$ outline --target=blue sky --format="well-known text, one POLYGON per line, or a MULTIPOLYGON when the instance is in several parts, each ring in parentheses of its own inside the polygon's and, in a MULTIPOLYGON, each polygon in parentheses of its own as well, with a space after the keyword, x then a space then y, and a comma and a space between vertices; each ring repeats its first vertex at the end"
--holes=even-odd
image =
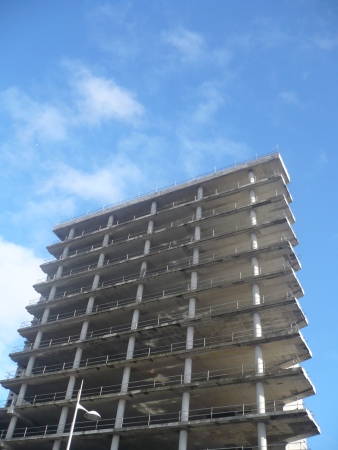
MULTIPOLYGON (((338 241, 336 193, 337 189, 338 29, 338 2, 334 0, 241 0, 152 0, 126 1, 68 0, 0 2, 0 48, 1 56, 0 91, 0 195, 1 201, 0 230, 0 271, 2 275, 3 315, 0 350, 4 356, 18 341, 15 329, 27 317, 24 307, 35 294, 31 286, 41 275, 38 265, 48 255, 44 247, 54 239, 51 230, 57 221, 194 176, 249 158, 279 149, 291 175, 290 189, 294 199, 292 208, 297 220, 295 226, 301 245, 297 249, 304 267, 299 276, 307 295, 300 301, 311 323, 304 334, 315 357, 305 365, 318 391, 317 396, 306 401, 322 428, 322 435, 310 440, 311 450, 338 448, 336 436, 338 351, 335 333, 337 318, 336 296, 334 290, 338 241)), ((2 374, 12 367, 9 358, 3 356, 1 363, 2 374)))

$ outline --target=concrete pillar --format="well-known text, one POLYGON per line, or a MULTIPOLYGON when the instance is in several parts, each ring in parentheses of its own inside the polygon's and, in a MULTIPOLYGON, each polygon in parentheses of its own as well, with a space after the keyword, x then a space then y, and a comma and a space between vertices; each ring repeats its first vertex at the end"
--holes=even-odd
POLYGON ((258 261, 256 257, 252 257, 251 262, 253 274, 254 276, 258 276, 259 274, 259 268, 258 261))
POLYGON ((193 347, 194 331, 194 327, 192 326, 188 326, 187 329, 186 345, 186 349, 192 349, 193 347))
POLYGON ((30 376, 32 372, 36 357, 34 356, 30 356, 25 372, 25 376, 30 376))
POLYGON ((179 450, 186 450, 187 448, 187 442, 188 434, 186 430, 180 430, 179 441, 179 450))
POLYGON ((250 210, 250 223, 252 226, 257 225, 257 220, 256 213, 253 209, 251 212, 250 210))
POLYGON ((249 193, 250 203, 252 204, 256 203, 256 196, 254 191, 252 190, 251 189, 249 193))
POLYGON ((146 276, 147 266, 147 261, 143 261, 141 265, 140 275, 140 279, 141 278, 146 276))
POLYGON ((92 312, 94 304, 95 298, 94 296, 91 296, 88 301, 86 310, 86 314, 90 314, 92 312))
POLYGON ((148 255, 150 251, 151 242, 148 238, 145 242, 144 249, 144 255, 148 255))
POLYGON ((102 267, 105 259, 105 254, 103 253, 102 252, 99 256, 98 262, 97 264, 97 268, 98 268, 102 267))
POLYGON ((156 215, 157 207, 157 202, 155 201, 153 201, 151 205, 151 209, 150 214, 154 215, 155 213, 156 215))
POLYGON ((134 350, 135 346, 135 336, 130 336, 128 343, 127 353, 126 356, 126 360, 132 359, 133 357, 134 350))
POLYGON ((53 444, 53 446, 52 450, 60 450, 61 448, 61 440, 55 440, 53 444))
POLYGON ((264 386, 262 382, 257 382, 256 385, 256 395, 257 409, 257 413, 261 414, 265 413, 265 401, 264 386))
POLYGON ((197 226, 195 227, 194 238, 195 243, 196 241, 200 241, 201 237, 201 230, 200 226, 197 226))
POLYGON ((262 347, 260 346, 255 346, 255 373, 258 374, 263 374, 264 372, 264 365, 262 347))
POLYGON ((33 349, 35 349, 39 348, 39 344, 40 345, 43 334, 44 333, 40 330, 39 330, 36 335, 35 340, 33 345, 33 349))
POLYGON ((6 439, 10 439, 13 437, 13 433, 14 433, 18 418, 16 415, 12 415, 10 421, 6 434, 6 439))
POLYGON ((184 384, 189 383, 191 382, 192 368, 192 360, 191 358, 187 358, 185 359, 184 372, 184 384))
POLYGON ((254 336, 255 338, 262 337, 262 331, 260 315, 258 313, 254 313, 253 315, 254 327, 254 336))
POLYGON ((73 374, 69 379, 67 389, 65 396, 65 400, 69 400, 72 398, 75 384, 76 380, 76 378, 73 374))
POLYGON ((201 206, 197 206, 196 211, 196 215, 195 213, 196 220, 200 220, 202 217, 202 208, 201 206))
POLYGON ((71 247, 67 246, 63 249, 63 252, 61 256, 61 259, 63 259, 67 258, 69 252, 69 248, 71 247))
POLYGON ((66 424, 69 407, 67 406, 63 406, 62 408, 60 417, 56 434, 60 434, 63 433, 64 429, 66 424))
POLYGON ((110 215, 108 219, 107 226, 107 228, 111 227, 113 225, 114 219, 114 215, 110 215))
POLYGON ((103 247, 107 247, 109 243, 110 234, 109 236, 109 234, 105 234, 103 239, 102 246, 103 247))
POLYGON ((100 274, 95 274, 94 279, 92 285, 92 289, 93 291, 97 289, 99 284, 100 278, 100 274))
POLYGON ((148 224, 147 230, 147 234, 152 234, 153 232, 154 225, 154 221, 152 220, 150 220, 148 224))
POLYGON ((46 308, 45 309, 41 320, 41 324, 43 324, 47 323, 50 311, 50 308, 48 307, 46 308))
POLYGON ((195 271, 191 273, 191 278, 190 289, 192 290, 196 290, 197 288, 198 279, 197 272, 196 273, 195 271))
POLYGON ((85 321, 82 323, 82 327, 79 340, 84 340, 86 339, 89 323, 89 321, 85 321))
POLYGON ((63 267, 61 264, 60 267, 59 265, 56 273, 55 278, 56 279, 57 279, 61 277, 63 271, 63 267))
POLYGON ((144 286, 143 284, 139 284, 137 288, 136 299, 137 303, 138 302, 142 301, 142 298, 143 294, 144 286))
POLYGON ((189 299, 188 314, 188 318, 194 318, 195 316, 196 303, 196 299, 195 298, 191 298, 189 299))
POLYGON ((182 396, 181 418, 181 422, 190 420, 189 419, 189 413, 190 397, 190 393, 188 392, 184 392, 182 396))
POLYGON ((267 450, 267 446, 266 429, 265 423, 261 422, 260 421, 257 425, 258 443, 258 450, 267 450))
POLYGON ((251 245, 253 250, 254 250, 258 249, 258 242, 256 233, 251 233, 251 245))
POLYGON ((51 290, 48 297, 48 301, 50 301, 54 299, 55 297, 57 287, 55 285, 51 287, 51 290))
POLYGON ((260 294, 259 285, 257 284, 253 284, 252 287, 253 305, 259 305, 261 302, 260 298, 260 294))
POLYGON ((74 369, 79 367, 80 365, 82 354, 83 350, 82 347, 77 347, 76 352, 74 359, 73 366, 74 369))
POLYGON ((136 330, 138 326, 138 324, 140 312, 138 309, 135 309, 133 312, 132 322, 131 326, 131 330, 136 330))
POLYGON ((119 446, 119 444, 120 436, 116 434, 114 436, 113 434, 111 446, 110 450, 118 450, 119 446))
POLYGON ((27 383, 23 383, 20 388, 20 390, 16 401, 16 405, 19 406, 23 404, 25 395, 27 390, 27 383))
POLYGON ((248 174, 249 182, 251 183, 255 183, 255 180, 254 173, 251 169, 248 174))
POLYGON ((118 406, 115 421, 115 428, 121 428, 123 424, 123 420, 126 402, 126 400, 124 399, 120 399, 118 403, 118 406))
POLYGON ((192 261, 194 265, 195 265, 199 263, 199 250, 198 248, 194 248, 193 251, 193 261, 192 261))
POLYGON ((128 390, 129 383, 130 377, 131 368, 132 367, 128 366, 124 368, 123 376, 121 386, 121 393, 126 393, 128 390))
POLYGON ((75 232, 75 227, 72 227, 69 232, 68 236, 68 240, 71 239, 73 239, 75 232))
POLYGON ((198 186, 197 195, 197 200, 199 200, 203 198, 203 188, 201 185, 199 188, 198 186))

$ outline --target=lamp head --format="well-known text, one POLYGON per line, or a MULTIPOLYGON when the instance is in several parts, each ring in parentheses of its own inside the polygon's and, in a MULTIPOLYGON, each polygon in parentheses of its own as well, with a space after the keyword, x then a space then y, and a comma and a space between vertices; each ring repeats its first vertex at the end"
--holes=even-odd
POLYGON ((97 421, 101 419, 101 417, 99 413, 95 411, 89 411, 85 413, 84 416, 86 419, 94 421, 97 421))

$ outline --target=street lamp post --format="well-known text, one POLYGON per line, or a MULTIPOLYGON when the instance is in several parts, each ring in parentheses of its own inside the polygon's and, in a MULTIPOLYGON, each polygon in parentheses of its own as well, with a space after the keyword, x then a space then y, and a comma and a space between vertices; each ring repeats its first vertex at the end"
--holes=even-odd
POLYGON ((66 450, 70 449, 71 442, 72 440, 75 423, 78 409, 82 409, 86 412, 84 416, 89 420, 96 421, 101 419, 101 417, 99 413, 95 411, 89 411, 81 405, 80 404, 81 395, 82 391, 83 384, 83 380, 82 380, 80 388, 78 392, 76 405, 72 422, 66 450))

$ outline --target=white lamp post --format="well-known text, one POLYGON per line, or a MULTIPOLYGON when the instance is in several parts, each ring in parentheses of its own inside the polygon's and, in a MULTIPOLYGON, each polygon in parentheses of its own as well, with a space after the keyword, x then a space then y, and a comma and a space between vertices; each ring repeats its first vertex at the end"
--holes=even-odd
POLYGON ((80 406, 80 401, 82 390, 83 384, 83 380, 82 380, 80 388, 78 392, 76 405, 72 423, 71 426, 66 450, 70 449, 71 442, 72 440, 75 423, 78 409, 82 409, 86 412, 84 416, 84 417, 88 419, 88 420, 97 421, 101 419, 101 417, 99 413, 95 411, 89 411, 81 405, 80 406))

